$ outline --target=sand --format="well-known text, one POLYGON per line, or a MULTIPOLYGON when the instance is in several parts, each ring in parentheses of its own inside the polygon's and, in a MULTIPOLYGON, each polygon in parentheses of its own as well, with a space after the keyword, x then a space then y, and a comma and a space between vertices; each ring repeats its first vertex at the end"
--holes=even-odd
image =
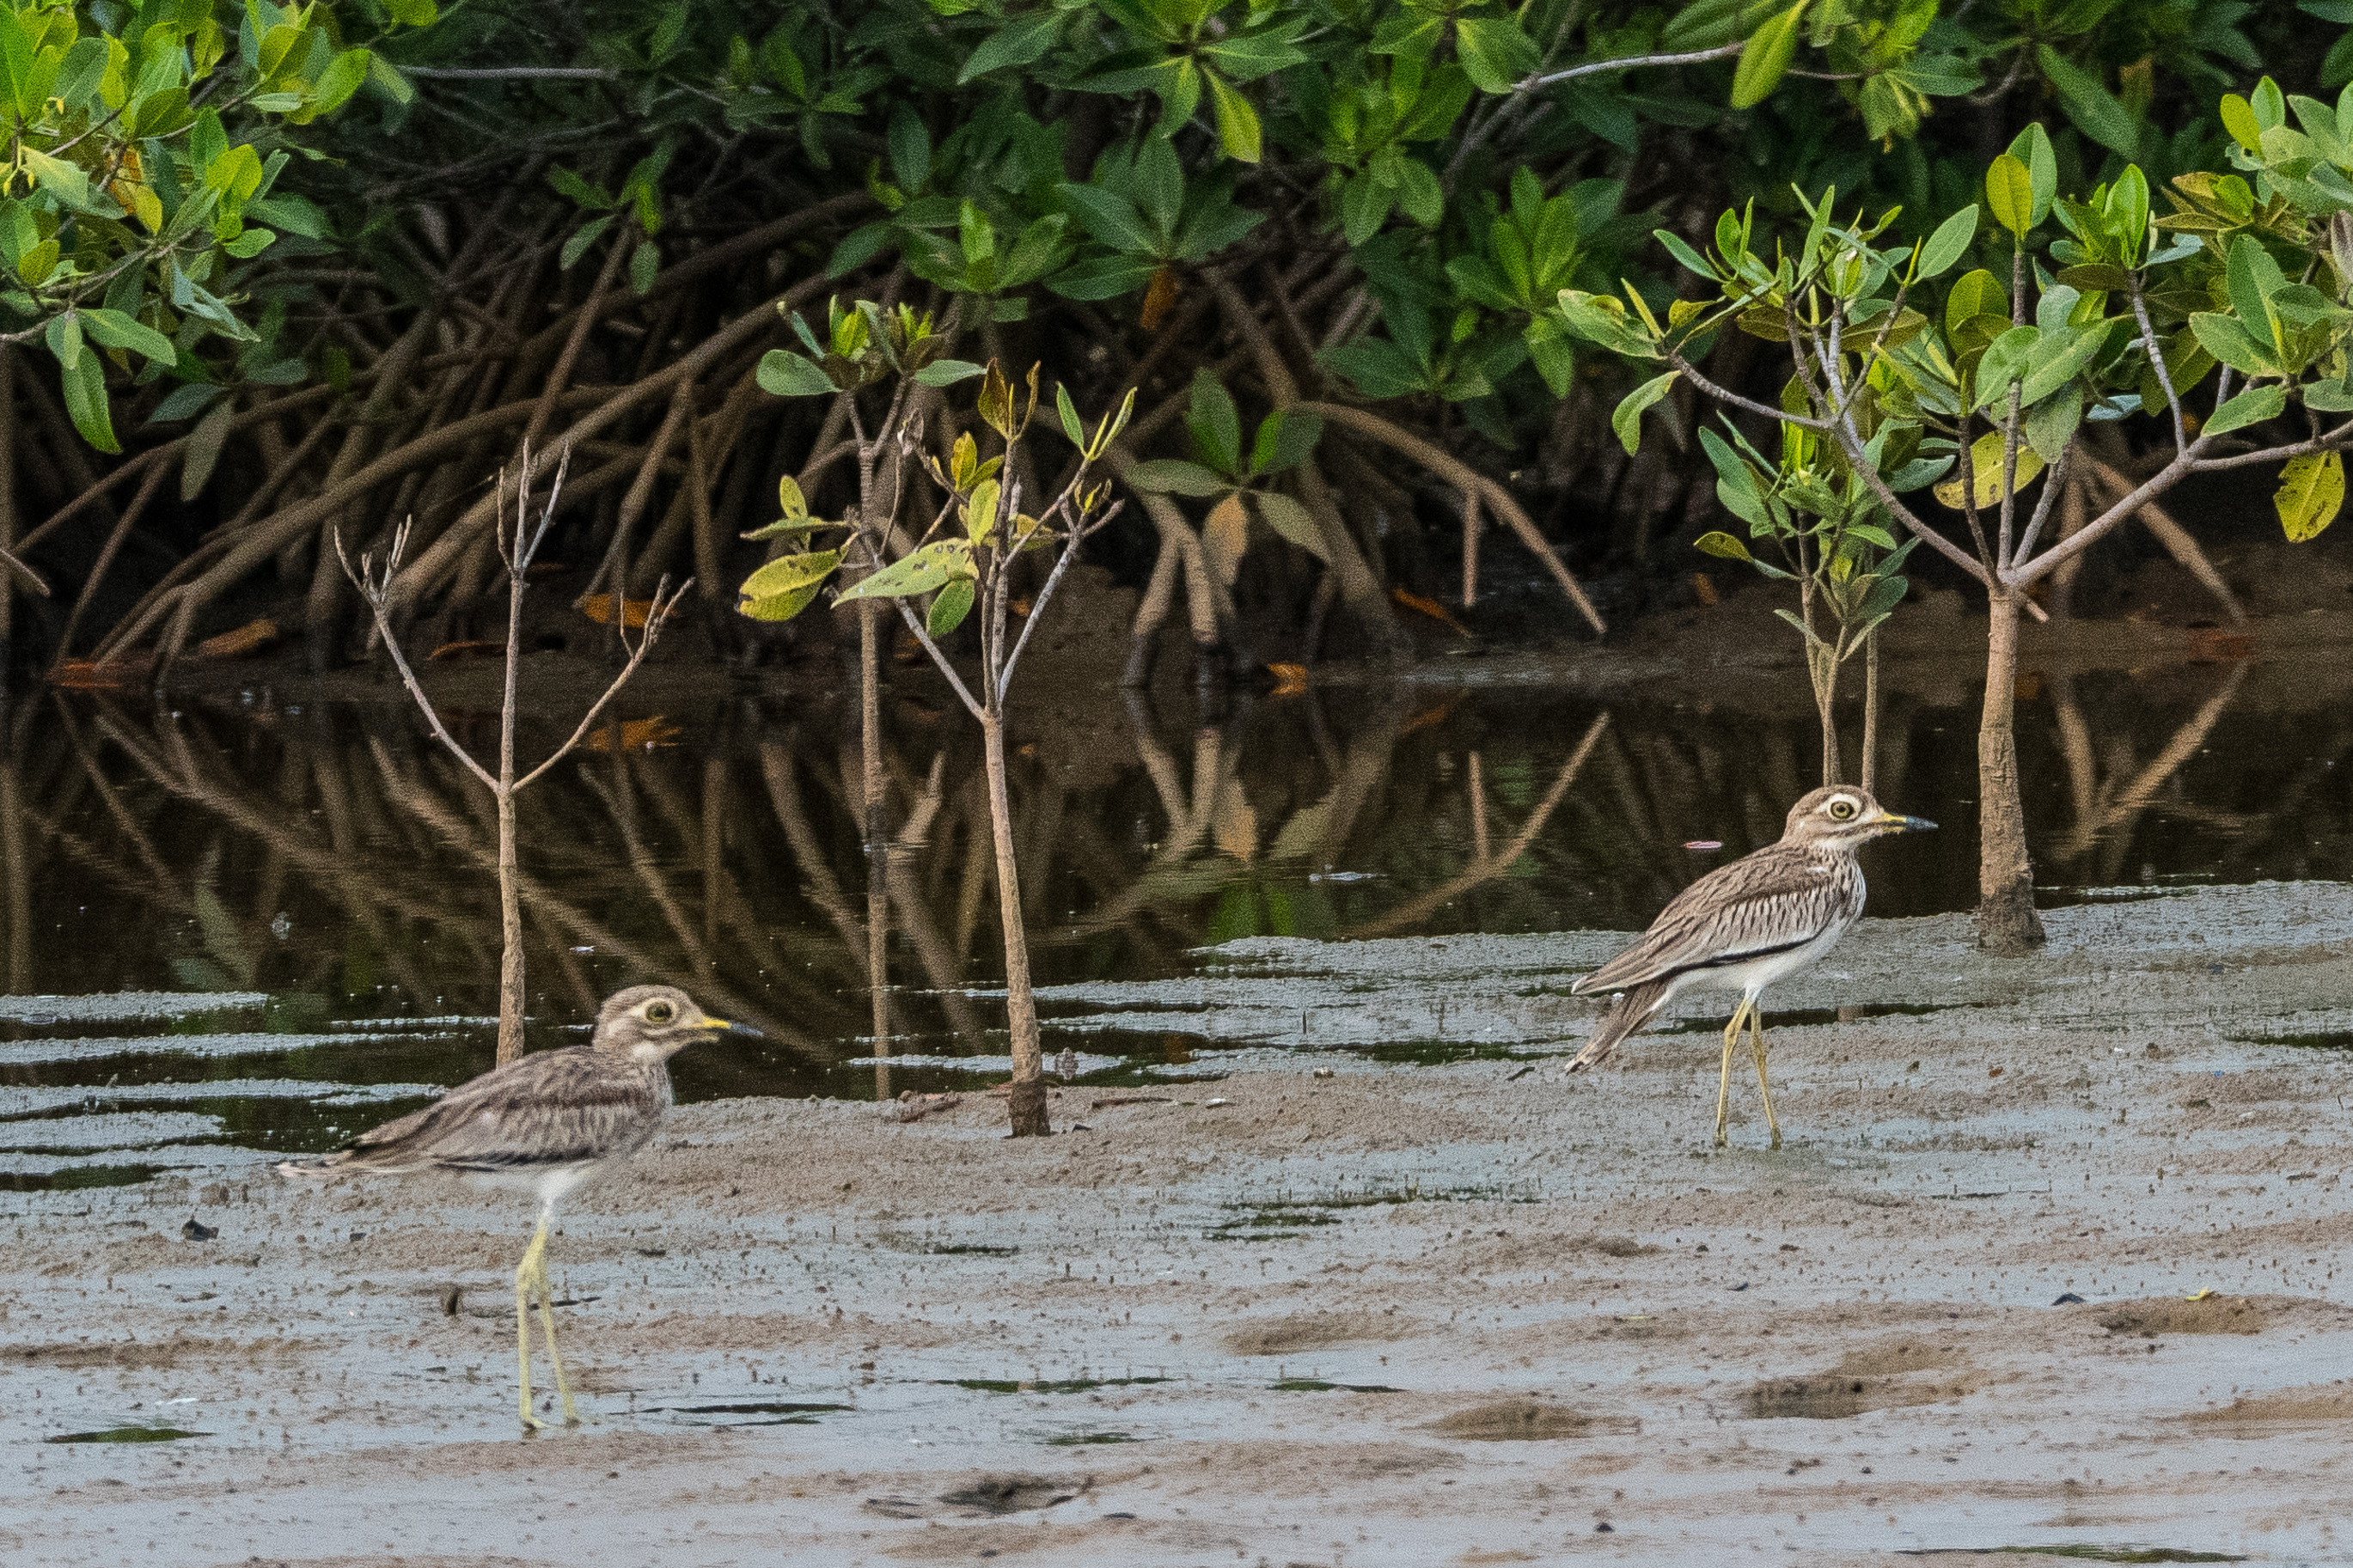
POLYGON ((553 1251, 586 1426, 518 1438, 510 1273, 531 1221, 515 1199, 435 1184, 289 1185, 260 1164, 126 1188, 5 1195, 0 1267, 0 1556, 39 1564, 1383 1564, 1851 1563, 2066 1546, 2131 1561, 2347 1562, 2353 1531, 2353 1321, 2334 1276, 2349 1266, 2344 1100, 2353 1014, 2353 888, 2219 889, 2052 911, 2050 951, 2014 963, 1977 955, 1961 918, 1867 922, 1817 972, 1776 991, 1767 1026, 1786 1148, 1768 1152, 1752 1074, 1736 1079, 1730 1149, 1710 1148, 1718 1042, 1704 1013, 1636 1039, 1604 1071, 1567 1079, 1560 1066, 1593 1012, 1564 986, 1612 944, 1609 935, 1236 944, 1195 981, 1060 990, 1050 1051, 1114 1027, 1225 1039, 1227 1077, 1059 1092, 1052 1140, 1009 1142, 987 1095, 908 1125, 867 1104, 733 1100, 684 1108, 628 1172, 575 1201, 553 1251), (137 1444, 53 1441, 129 1424, 205 1434, 137 1444))

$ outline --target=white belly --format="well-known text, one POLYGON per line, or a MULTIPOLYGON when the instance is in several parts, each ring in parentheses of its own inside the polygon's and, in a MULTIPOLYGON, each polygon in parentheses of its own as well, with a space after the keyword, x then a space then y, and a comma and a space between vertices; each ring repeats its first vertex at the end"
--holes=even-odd
POLYGON ((1692 971, 1678 978, 1675 994, 1687 990, 1716 990, 1740 992, 1752 998, 1776 982, 1811 965, 1838 942, 1848 928, 1847 922, 1838 922, 1802 947, 1764 955, 1746 962, 1692 971))

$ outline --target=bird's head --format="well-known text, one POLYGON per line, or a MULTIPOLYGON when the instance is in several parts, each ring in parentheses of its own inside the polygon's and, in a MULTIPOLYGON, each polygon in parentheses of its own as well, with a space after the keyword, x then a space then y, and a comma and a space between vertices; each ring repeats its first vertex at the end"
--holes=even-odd
POLYGON ((715 1031, 732 1030, 756 1034, 736 1024, 705 1015, 682 991, 668 985, 640 985, 618 992, 603 1004, 593 1039, 596 1047, 643 1062, 663 1062, 681 1049, 715 1031))
POLYGON ((1783 842, 1831 847, 1851 850, 1873 838, 1888 835, 1935 829, 1935 822, 1884 811, 1870 794, 1858 786, 1832 785, 1814 790, 1792 805, 1787 819, 1783 842))

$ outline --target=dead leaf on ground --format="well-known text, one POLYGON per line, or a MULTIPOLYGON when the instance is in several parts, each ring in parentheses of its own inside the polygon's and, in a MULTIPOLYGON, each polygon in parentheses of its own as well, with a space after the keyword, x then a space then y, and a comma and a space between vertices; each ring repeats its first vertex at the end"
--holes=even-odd
POLYGON ((116 689, 135 686, 153 666, 153 658, 146 656, 102 660, 80 659, 65 661, 58 667, 51 679, 54 685, 64 689, 116 689))
POLYGON ((280 634, 279 625, 272 617, 258 617, 242 626, 203 640, 196 645, 193 657, 201 659, 228 658, 251 653, 275 641, 280 634))
MULTIPOLYGON (((577 604, 577 607, 590 619, 601 625, 610 625, 613 619, 613 595, 607 594, 586 595, 577 604)), ((621 610, 623 624, 627 628, 637 629, 644 626, 652 607, 652 601, 623 598, 621 610)))
POLYGON ((475 639, 454 641, 436 647, 427 656, 428 661, 447 658, 495 657, 503 655, 506 647, 502 641, 475 639))
POLYGON ((625 752, 674 744, 682 730, 661 716, 656 716, 598 727, 583 741, 586 750, 606 752, 625 752))
POLYGON ((1400 605, 1440 621, 1466 640, 1473 639, 1473 634, 1451 612, 1438 601, 1398 587, 1392 589, 1391 597, 1400 605))
POLYGON ((1308 671, 1305 666, 1293 663, 1269 663, 1266 668, 1277 679, 1270 694, 1274 697, 1288 697, 1304 693, 1308 689, 1308 671))

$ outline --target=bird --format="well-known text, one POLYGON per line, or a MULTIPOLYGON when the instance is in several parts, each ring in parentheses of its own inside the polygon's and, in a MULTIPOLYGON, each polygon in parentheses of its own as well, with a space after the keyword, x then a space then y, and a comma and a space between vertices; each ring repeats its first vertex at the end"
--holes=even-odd
POLYGON ((1862 914, 1867 889, 1855 853, 1863 844, 1883 836, 1935 829, 1935 822, 1885 811, 1866 789, 1835 784, 1815 789, 1791 806, 1779 841, 1701 877, 1670 902, 1635 944, 1571 984, 1572 994, 1615 994, 1599 1028, 1567 1069, 1573 1074, 1599 1063, 1687 990, 1716 989, 1740 992, 1740 1001, 1725 1032, 1714 1144, 1725 1147, 1730 1066, 1744 1024, 1748 1029, 1773 1149, 1781 1147, 1781 1135, 1770 1100, 1759 997, 1768 985, 1811 964, 1831 948, 1862 914))
POLYGON ((525 1055, 453 1089, 434 1103, 359 1134, 342 1149, 318 1160, 281 1162, 277 1170, 290 1179, 325 1179, 347 1173, 448 1173, 490 1186, 529 1191, 541 1202, 538 1227, 515 1273, 521 1415, 527 1434, 545 1426, 532 1409, 529 1302, 536 1288, 541 1324, 567 1426, 579 1423, 556 1339, 545 1260, 548 1231, 561 1200, 620 1164, 649 1141, 673 1102, 667 1061, 681 1048, 717 1031, 759 1032, 705 1014, 681 989, 654 984, 624 989, 604 1002, 589 1042, 525 1055))

